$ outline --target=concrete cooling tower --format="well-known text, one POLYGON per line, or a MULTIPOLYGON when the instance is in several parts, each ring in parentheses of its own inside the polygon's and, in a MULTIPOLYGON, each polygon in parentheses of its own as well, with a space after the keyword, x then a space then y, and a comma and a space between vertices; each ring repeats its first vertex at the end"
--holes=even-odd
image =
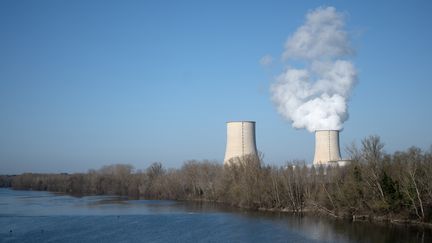
POLYGON ((335 130, 317 130, 315 133, 315 153, 313 163, 314 165, 327 164, 330 162, 337 162, 341 161, 342 163, 339 145, 339 131, 335 130))
POLYGON ((255 121, 235 121, 233 122, 227 122, 227 136, 226 151, 224 160, 224 164, 228 163, 230 160, 239 159, 246 155, 258 155, 256 146, 255 129, 255 121))

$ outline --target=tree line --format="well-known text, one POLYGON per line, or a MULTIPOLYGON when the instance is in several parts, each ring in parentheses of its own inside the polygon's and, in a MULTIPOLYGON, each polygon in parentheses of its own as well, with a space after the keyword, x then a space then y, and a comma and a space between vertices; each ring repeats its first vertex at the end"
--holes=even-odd
POLYGON ((105 166, 97 170, 91 170, 86 173, 64 174, 41 174, 27 173, 11 177, 0 177, 0 181, 3 186, 10 186, 14 189, 27 189, 60 192, 76 195, 119 195, 134 198, 154 199, 195 200, 219 202, 245 208, 285 211, 300 213, 309 211, 320 212, 337 217, 345 217, 355 219, 372 219, 405 220, 432 223, 432 151, 423 151, 415 146, 404 151, 388 154, 383 151, 383 144, 378 136, 371 136, 362 140, 360 148, 355 143, 346 148, 352 159, 351 163, 343 167, 336 166, 324 167, 307 166, 301 161, 288 162, 285 166, 275 166, 264 164, 261 158, 244 156, 239 162, 224 166, 214 161, 186 161, 180 169, 165 169, 161 163, 154 163, 144 170, 135 171, 131 165, 120 164, 105 166))

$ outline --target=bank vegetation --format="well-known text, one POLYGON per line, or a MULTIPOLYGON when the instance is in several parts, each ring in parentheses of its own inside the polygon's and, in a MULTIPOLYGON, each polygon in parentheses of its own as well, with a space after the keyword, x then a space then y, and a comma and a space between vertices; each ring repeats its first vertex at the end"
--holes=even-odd
POLYGON ((395 222, 417 222, 423 224, 432 224, 432 151, 426 152, 414 147, 392 154, 386 154, 383 150, 383 145, 378 136, 371 136, 363 140, 359 148, 354 143, 346 149, 352 159, 351 163, 343 167, 322 167, 306 166, 304 162, 297 161, 289 162, 283 166, 265 165, 261 159, 246 157, 239 163, 235 163, 230 166, 224 166, 217 162, 192 160, 185 162, 180 169, 167 169, 160 163, 154 163, 144 170, 136 170, 130 165, 121 164, 105 166, 97 170, 91 170, 86 173, 64 174, 38 174, 30 173, 0 178, 1 185, 10 186, 14 189, 37 190, 66 193, 76 195, 120 195, 132 198, 186 200, 197 200, 224 203, 244 208, 293 212, 297 213, 310 212, 320 212, 335 217, 372 220, 377 219, 395 222))

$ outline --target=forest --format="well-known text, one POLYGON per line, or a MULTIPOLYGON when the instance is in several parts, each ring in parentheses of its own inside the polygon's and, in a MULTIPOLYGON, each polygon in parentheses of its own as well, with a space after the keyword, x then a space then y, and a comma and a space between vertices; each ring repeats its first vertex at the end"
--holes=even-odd
POLYGON ((339 218, 348 218, 354 220, 380 220, 404 223, 419 223, 427 225, 432 224, 432 149, 427 152, 415 147, 390 154, 383 152, 384 145, 378 136, 369 136, 361 141, 359 146, 353 143, 345 149, 352 160, 347 166, 341 167, 336 166, 322 167, 307 166, 304 161, 291 161, 282 166, 275 166, 264 163, 262 158, 244 157, 237 163, 223 166, 220 162, 191 160, 184 163, 180 168, 172 169, 163 168, 162 163, 154 163, 144 170, 136 170, 130 165, 124 164, 108 165, 96 170, 90 170, 86 173, 62 174, 44 174, 26 173, 14 176, 0 176, 0 185, 21 190, 39 190, 65 193, 78 196, 87 195, 115 195, 126 196, 133 199, 161 199, 206 201, 222 203, 243 208, 262 210, 283 211, 298 213, 320 213, 339 218))

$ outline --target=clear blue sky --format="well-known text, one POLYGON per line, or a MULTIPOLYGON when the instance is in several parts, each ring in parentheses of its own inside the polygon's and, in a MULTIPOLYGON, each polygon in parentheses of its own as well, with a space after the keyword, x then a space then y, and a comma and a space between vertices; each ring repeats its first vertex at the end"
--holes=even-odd
POLYGON ((349 102, 350 117, 341 134, 341 147, 372 134, 380 135, 388 152, 405 149, 413 145, 428 150, 432 143, 432 1, 266 1, 28 1, 2 0, 0 4, 0 173, 43 172, 77 172, 115 163, 130 163, 140 170, 158 160, 168 167, 179 167, 187 159, 210 159, 222 162, 225 150, 226 129, 225 122, 229 120, 256 120, 257 146, 264 154, 266 163, 281 165, 287 160, 298 159, 313 160, 314 135, 304 130, 296 130, 278 114, 270 98, 269 87, 274 77, 282 71, 279 64, 265 69, 258 61, 267 53, 279 61, 286 39, 303 23, 306 12, 321 6, 334 6, 339 11, 347 13, 347 27, 350 31, 356 54, 353 60, 359 72, 359 82, 349 102))

